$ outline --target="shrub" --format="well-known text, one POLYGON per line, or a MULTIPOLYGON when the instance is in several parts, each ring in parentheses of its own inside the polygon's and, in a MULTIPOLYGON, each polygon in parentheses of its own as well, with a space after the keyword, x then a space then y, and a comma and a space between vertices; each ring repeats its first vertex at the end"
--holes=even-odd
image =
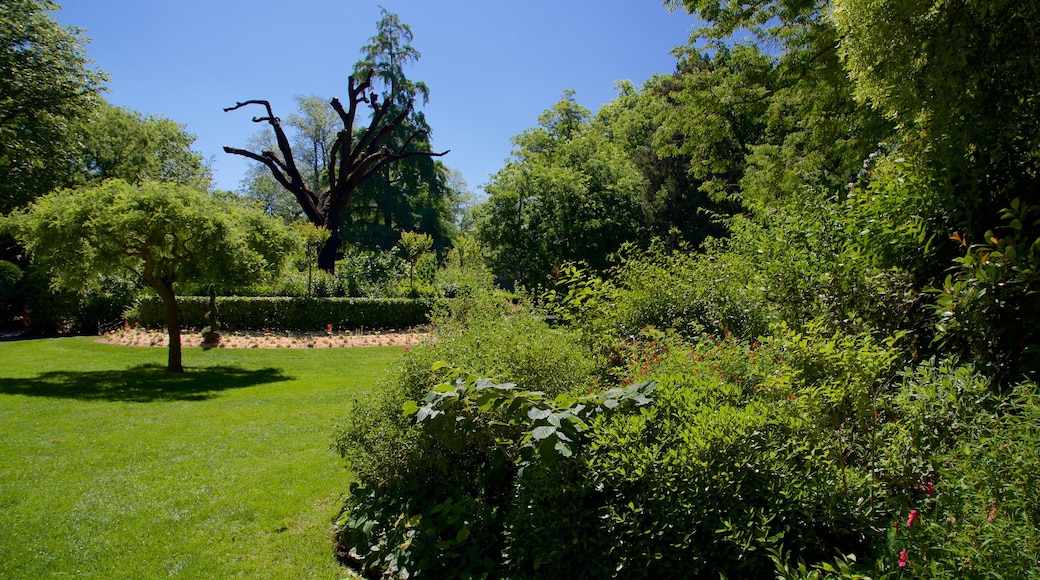
POLYGON ((98 334, 101 328, 117 324, 123 320, 123 315, 133 302, 137 292, 127 281, 114 278, 102 278, 97 285, 80 292, 52 289, 51 280, 47 273, 36 267, 29 267, 18 284, 15 299, 16 304, 27 304, 31 311, 30 318, 33 332, 40 334, 71 333, 98 334))
POLYGON ((983 375, 973 366, 933 360, 906 372, 892 401, 890 417, 881 434, 882 460, 878 475, 886 490, 893 518, 888 527, 887 554, 875 564, 875 571, 917 577, 1023 578, 1040 576, 1040 454, 1040 412, 1034 383, 1019 385, 1007 396, 994 389, 993 379, 983 375))
POLYGON ((6 321, 8 317, 15 309, 15 303, 17 299, 17 286, 22 277, 22 271, 16 264, 4 260, 0 260, 0 320, 6 321))
MULTIPOLYGON (((430 365, 435 360, 465 359, 489 368, 515 356, 520 342, 496 340, 509 335, 495 320, 510 320, 535 338, 551 335, 550 328, 514 313, 498 318, 476 309, 448 322, 447 340, 411 352, 403 371, 375 402, 364 403, 340 433, 339 448, 359 475, 339 523, 343 549, 382 573, 448 573, 513 577, 755 577, 775 570, 774 557, 826 562, 836 554, 858 553, 868 561, 885 550, 884 526, 893 512, 873 475, 878 465, 873 434, 885 414, 877 412, 900 351, 864 335, 827 335, 821 323, 805 325, 811 332, 799 333, 779 326, 774 339, 747 342, 728 335, 687 343, 674 333, 651 332, 628 342, 624 375, 636 390, 649 379, 661 380, 652 404, 628 411, 583 419, 580 437, 563 430, 561 442, 574 457, 560 461, 554 454, 531 453, 516 470, 517 442, 532 440, 539 421, 564 411, 560 398, 547 407, 548 396, 494 383, 450 383, 430 365), (451 409, 435 419, 409 425, 400 409, 415 417, 451 409)), ((576 405, 604 404, 601 387, 586 382, 592 393, 569 392, 576 405)), ((545 428, 543 441, 552 442, 556 430, 545 428)), ((527 371, 534 381, 545 374, 527 371)))
POLYGON ((555 466, 578 452, 591 416, 624 408, 627 402, 645 406, 654 383, 645 383, 624 388, 574 396, 565 394, 550 399, 543 393, 468 375, 435 387, 421 402, 407 401, 402 407, 423 444, 424 456, 402 464, 402 469, 379 481, 375 486, 352 485, 351 496, 337 525, 344 555, 367 573, 412 576, 431 575, 435 577, 504 574, 517 576, 507 565, 511 514, 516 513, 516 487, 530 465, 555 466), (439 460, 435 467, 427 464, 433 451, 439 460))
POLYGON ((905 559, 907 571, 917 576, 972 578, 1040 578, 1040 407, 1036 398, 1036 384, 1021 385, 998 413, 981 413, 972 430, 947 452, 938 456, 933 486, 906 509, 907 521, 897 520, 892 529, 889 563, 905 559))
MULTIPOLYGON (((307 331, 325 330, 330 324, 337 329, 373 328, 378 329, 411 327, 427 323, 433 306, 432 302, 403 299, 370 299, 358 298, 218 297, 224 327, 230 329, 252 330, 271 329, 307 331)), ((206 325, 205 314, 209 307, 208 296, 186 296, 177 298, 184 327, 200 328, 206 325)), ((153 295, 140 300, 129 318, 149 327, 161 326, 163 320, 160 302, 153 295)))
MULTIPOLYGON (((1034 380, 1040 371, 1040 333, 1036 324, 1040 319, 1040 303, 1037 299, 1040 286, 1040 207, 1015 200, 1001 214, 1007 225, 999 230, 987 232, 985 241, 966 247, 966 254, 955 260, 957 265, 936 292, 935 313, 939 319, 940 341, 948 349, 963 353, 987 368, 989 373, 1006 383, 1013 383, 1024 375, 1034 380)), ((968 242, 957 234, 953 237, 967 246, 968 242)))
MULTIPOLYGON (((518 446, 525 421, 544 421, 528 416, 535 404, 563 406, 566 399, 598 388, 587 348, 580 346, 573 332, 549 328, 542 316, 525 306, 504 303, 480 294, 455 300, 438 318, 439 340, 407 351, 402 367, 372 398, 360 401, 339 430, 336 446, 360 481, 352 487, 337 527, 342 556, 359 560, 368 570, 438 576, 474 574, 501 567, 505 515, 519 467, 494 451, 507 440, 518 446), (410 421, 401 411, 410 402, 415 418, 431 391, 446 393, 456 388, 491 393, 485 386, 508 381, 521 386, 500 391, 510 404, 479 408, 488 401, 465 404, 468 421, 410 421), (476 389, 473 382, 453 385, 450 369, 434 364, 441 360, 451 361, 453 365, 496 380, 476 389), (477 423, 489 429, 472 429, 477 423)), ((456 394, 454 401, 464 401, 467 396, 456 394)))
MULTIPOLYGON (((778 327, 771 338, 745 342, 729 334, 688 344, 673 334, 650 332, 627 344, 627 380, 660 380, 654 404, 633 415, 612 417, 592 424, 582 477, 596 493, 583 498, 595 511, 600 526, 592 541, 601 549, 599 576, 763 577, 775 569, 774 555, 795 553, 811 562, 830 560, 834 554, 856 553, 868 559, 884 549, 883 523, 888 513, 872 476, 876 463, 872 435, 881 416, 874 411, 901 353, 893 345, 879 344, 867 335, 828 335, 820 322, 807 324, 805 334, 778 327)), ((542 566, 565 566, 573 555, 558 549, 558 557, 542 566)), ((538 528, 533 528, 525 545, 537 545, 538 528)), ((548 522, 556 515, 549 512, 541 522, 548 522)), ((529 558, 546 556, 529 552, 529 558)))

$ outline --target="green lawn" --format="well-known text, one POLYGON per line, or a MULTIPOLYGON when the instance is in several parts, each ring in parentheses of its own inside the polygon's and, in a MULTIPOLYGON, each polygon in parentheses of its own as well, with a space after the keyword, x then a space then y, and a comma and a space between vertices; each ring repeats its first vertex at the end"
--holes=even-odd
POLYGON ((330 447, 335 422, 350 410, 353 399, 372 387, 401 355, 401 348, 302 350, 185 350, 183 376, 164 373, 166 350, 100 345, 85 337, 0 343, 0 577, 193 578, 334 578, 346 575, 333 561, 329 529, 350 477, 330 447))

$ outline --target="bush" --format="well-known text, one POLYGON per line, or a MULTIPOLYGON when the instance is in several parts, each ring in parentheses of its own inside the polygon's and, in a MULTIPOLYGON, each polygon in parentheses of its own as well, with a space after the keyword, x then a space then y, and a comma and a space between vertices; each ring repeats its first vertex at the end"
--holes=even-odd
MULTIPOLYGON (((871 475, 878 460, 872 453, 872 434, 877 425, 874 404, 899 358, 899 351, 863 335, 848 337, 821 333, 822 323, 809 323, 805 334, 778 327, 774 338, 746 342, 729 334, 688 344, 672 335, 653 331, 628 344, 626 373, 630 382, 652 378, 660 381, 653 405, 640 409, 639 415, 617 416, 592 423, 582 472, 583 504, 593 512, 582 516, 600 522, 591 532, 581 524, 586 539, 572 549, 552 548, 537 540, 542 527, 567 514, 565 506, 543 511, 538 525, 530 527, 521 546, 532 546, 524 558, 540 560, 542 567, 566 573, 570 560, 588 557, 588 541, 599 551, 597 577, 765 577, 775 569, 774 555, 794 553, 813 562, 828 560, 837 553, 871 557, 884 549, 883 521, 888 514, 871 475)), ((555 485, 573 490, 573 482, 556 480, 555 485)))
POLYGON ((570 331, 549 328, 541 315, 524 306, 501 302, 484 295, 469 295, 456 301, 437 318, 439 341, 410 350, 397 374, 370 399, 360 401, 339 430, 336 446, 360 481, 352 487, 337 526, 343 557, 357 560, 371 572, 425 574, 434 576, 476 574, 501 567, 505 515, 518 468, 494 452, 505 440, 520 441, 523 422, 532 406, 521 401, 550 401, 599 389, 588 352, 570 331), (507 381, 520 387, 502 390, 503 396, 519 402, 496 411, 482 409, 468 425, 483 424, 492 430, 467 430, 465 422, 428 421, 417 425, 402 414, 402 408, 410 402, 416 408, 428 404, 427 393, 440 388, 453 389, 451 370, 435 364, 442 359, 486 377, 495 377, 496 385, 507 381))
MULTIPOLYGON (((559 398, 546 408, 549 395, 533 395, 523 387, 490 396, 488 389, 510 387, 469 381, 456 385, 432 364, 436 360, 464 360, 501 373, 512 360, 536 386, 551 386, 541 368, 574 369, 574 362, 548 359, 563 343, 533 359, 519 355, 513 329, 522 329, 529 343, 565 330, 548 328, 525 310, 499 317, 470 309, 449 321, 447 339, 411 352, 401 373, 377 400, 363 404, 340 433, 339 448, 359 477, 340 519, 340 537, 345 552, 370 565, 369 572, 448 573, 516 577, 754 577, 773 572, 777 554, 793 553, 812 562, 826 562, 836 554, 858 553, 868 559, 885 550, 884 525, 893 513, 873 476, 878 464, 872 435, 885 415, 876 409, 900 352, 865 335, 827 335, 820 324, 805 324, 813 332, 799 333, 778 327, 776 339, 741 341, 729 335, 688 344, 673 334, 654 332, 629 342, 624 375, 636 390, 649 379, 660 379, 653 403, 625 413, 599 414, 584 421, 579 436, 565 431, 564 445, 574 456, 566 460, 538 453, 524 458, 522 469, 509 468, 517 452, 499 452, 537 429, 538 420, 563 411, 559 398), (400 410, 428 417, 447 408, 452 410, 435 420, 407 421, 400 410)), ((577 415, 605 402, 592 373, 581 391, 565 391, 572 404, 566 412, 577 415)))
POLYGON ((973 430, 948 452, 938 456, 933 488, 907 508, 906 526, 898 519, 892 529, 890 563, 906 559, 908 572, 917 576, 972 578, 1040 578, 1040 417, 1040 407, 1036 398, 1036 384, 1021 385, 999 413, 982 413, 973 430))
POLYGON ((4 260, 0 260, 0 321, 6 321, 12 313, 16 311, 17 291, 18 282, 22 279, 22 271, 16 264, 4 260))
POLYGON ((27 304, 31 311, 30 319, 33 332, 39 334, 71 333, 98 334, 102 328, 118 324, 135 298, 135 290, 126 281, 114 278, 102 278, 99 284, 81 292, 51 289, 51 279, 46 272, 34 266, 27 270, 18 285, 15 297, 16 304, 27 304))
MULTIPOLYGON (((358 298, 218 297, 222 321, 226 329, 251 330, 273 329, 284 330, 311 331, 327 330, 328 325, 341 330, 351 330, 359 328, 386 329, 409 328, 427 323, 434 303, 407 299, 370 299, 358 298)), ((178 296, 182 325, 189 328, 201 328, 206 325, 205 314, 209 308, 209 298, 201 296, 178 296)), ((140 300, 129 318, 147 327, 161 326, 163 318, 161 304, 156 297, 150 296, 140 300)))
POLYGON ((1040 410, 1035 383, 1019 385, 1006 397, 994 389, 992 378, 980 374, 973 366, 932 360, 906 373, 892 401, 889 420, 881 433, 882 462, 877 474, 885 487, 894 521, 888 527, 887 554, 875 564, 876 571, 894 575, 971 578, 1023 578, 1040 576, 1040 454, 1040 410))

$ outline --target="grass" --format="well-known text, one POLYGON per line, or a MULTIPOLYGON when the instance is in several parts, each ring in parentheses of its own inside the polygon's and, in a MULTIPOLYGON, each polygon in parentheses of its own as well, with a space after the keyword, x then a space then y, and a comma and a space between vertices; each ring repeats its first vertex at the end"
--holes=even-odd
POLYGON ((335 578, 348 575, 334 563, 329 530, 351 477, 330 447, 334 425, 400 356, 401 348, 301 350, 185 349, 185 375, 164 373, 166 350, 101 345, 86 337, 0 343, 0 577, 187 578, 335 578))

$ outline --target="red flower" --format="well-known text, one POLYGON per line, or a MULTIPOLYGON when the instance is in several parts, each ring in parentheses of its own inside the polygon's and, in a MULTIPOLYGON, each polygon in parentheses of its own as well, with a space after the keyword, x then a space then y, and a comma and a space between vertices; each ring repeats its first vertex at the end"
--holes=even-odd
POLYGON ((930 481, 926 483, 927 489, 928 497, 934 497, 934 483, 930 481))
POLYGON ((907 527, 910 527, 918 517, 918 510, 915 509, 910 511, 907 521, 907 527))
POLYGON ((904 548, 900 554, 899 560, 897 565, 902 568, 907 566, 909 562, 908 559, 907 552, 904 548))

